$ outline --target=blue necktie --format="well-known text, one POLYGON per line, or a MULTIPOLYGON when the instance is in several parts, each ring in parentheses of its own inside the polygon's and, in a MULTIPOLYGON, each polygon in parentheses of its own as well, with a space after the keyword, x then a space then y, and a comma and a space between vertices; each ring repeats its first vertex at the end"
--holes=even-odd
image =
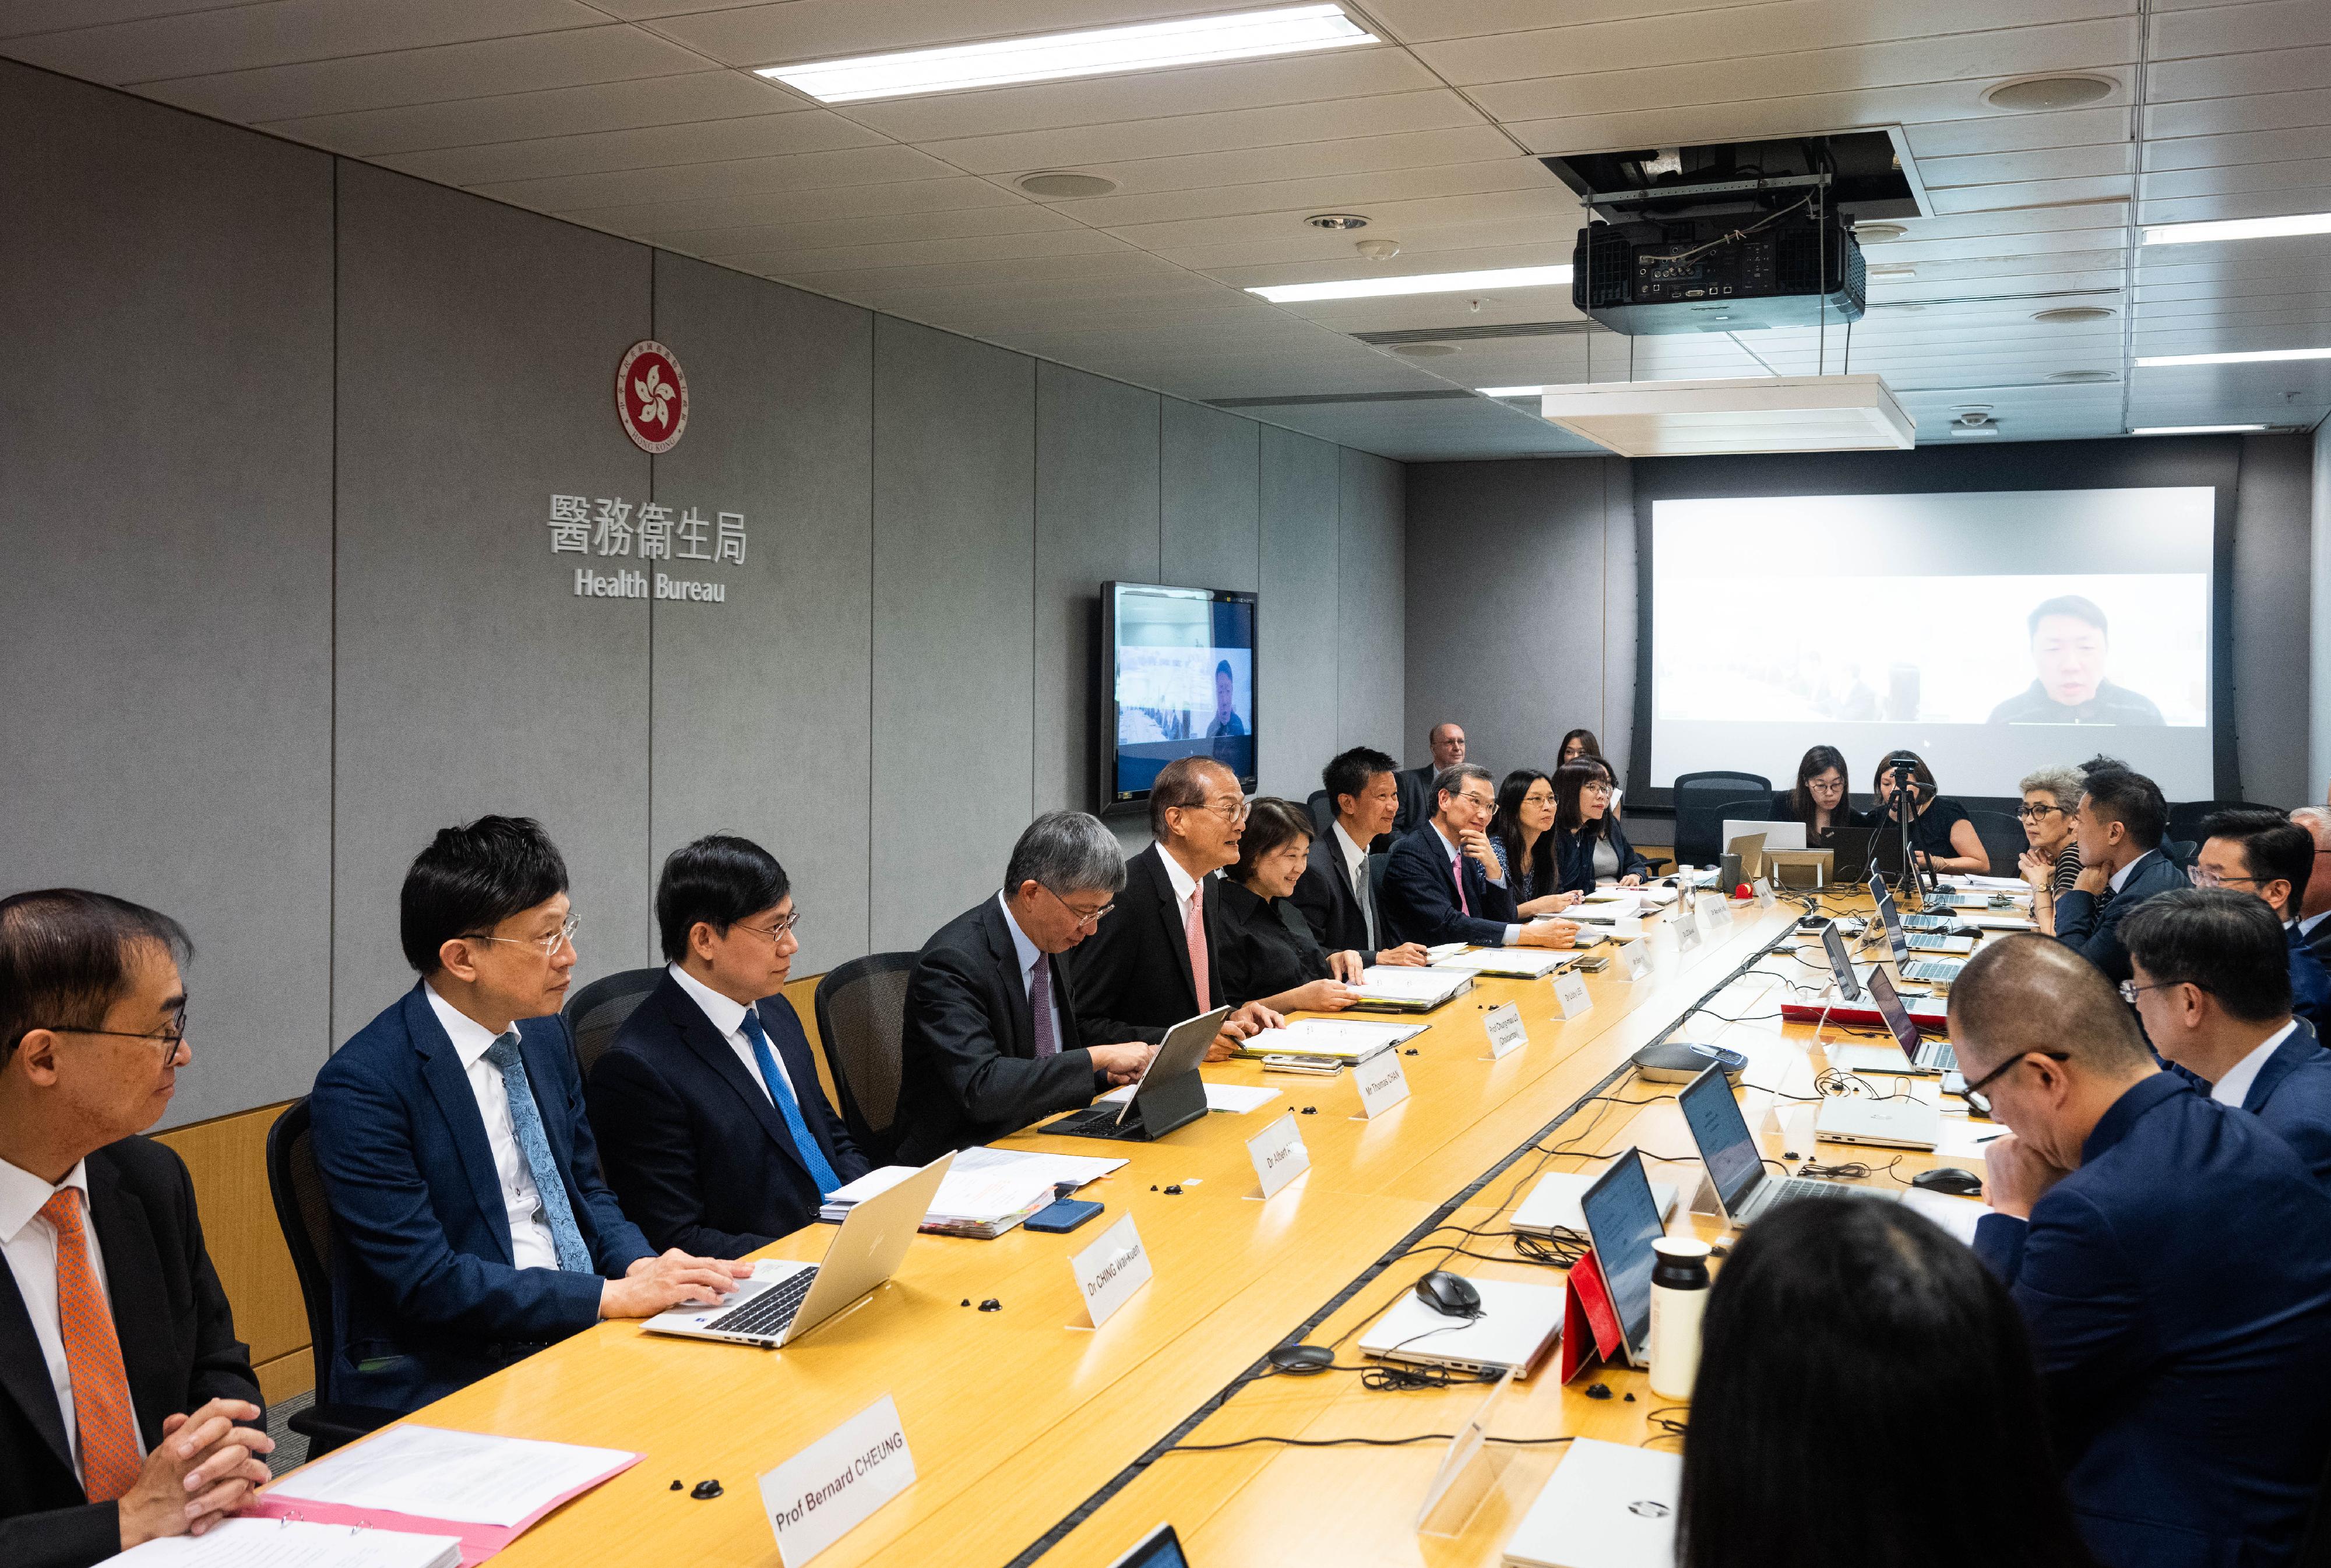
POLYGON ((823 1198, 842 1184, 807 1126, 798 1103, 784 1075, 779 1071, 768 1041, 755 1008, 747 1008, 739 1028, 753 1047, 762 1079, 787 1126, 796 1150, 823 1198))
POLYGON ((597 1273, 575 1217, 562 1175, 552 1153, 520 1050, 519 1034, 514 1031, 497 1039, 485 1053, 485 1058, 500 1070, 510 1112, 514 1136, 531 1176, 562 1271, 592 1274, 597 1273))

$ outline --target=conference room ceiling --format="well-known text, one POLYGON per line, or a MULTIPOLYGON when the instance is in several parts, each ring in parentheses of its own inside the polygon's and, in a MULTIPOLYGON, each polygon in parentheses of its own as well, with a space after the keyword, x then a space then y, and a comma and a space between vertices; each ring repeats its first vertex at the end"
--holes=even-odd
POLYGON ((1536 417, 1536 398, 1487 399, 1473 389, 1620 378, 1879 372, 1936 443, 1964 408, 1985 408, 2007 441, 2108 436, 2136 427, 2231 423, 2309 427, 2331 409, 2331 360, 2136 369, 2136 356, 2331 346, 2331 234, 2142 248, 2139 224, 2331 211, 2331 3, 2180 4, 2180 0, 1356 0, 1344 10, 1384 43, 1314 53, 824 107, 751 68, 1241 8, 1197 0, 0 0, 1 54, 596 228, 1403 460, 1596 451, 1536 417), (1916 272, 1872 280, 1870 313, 1855 328, 1624 338, 1583 323, 1565 286, 1274 306, 1244 290, 1264 284, 1567 263, 1581 206, 1538 156, 1901 125, 1931 207, 1868 261, 1916 272), (1996 110, 1983 93, 2002 81, 2069 71, 2110 81, 2100 101, 2050 113, 1996 110), (1306 216, 1356 212, 1400 253, 1375 263, 1306 216), (1013 183, 1040 169, 1104 176, 1112 194, 1042 200, 1013 183), (2091 304, 2114 313, 2087 324, 2039 323, 2037 311, 2091 304))

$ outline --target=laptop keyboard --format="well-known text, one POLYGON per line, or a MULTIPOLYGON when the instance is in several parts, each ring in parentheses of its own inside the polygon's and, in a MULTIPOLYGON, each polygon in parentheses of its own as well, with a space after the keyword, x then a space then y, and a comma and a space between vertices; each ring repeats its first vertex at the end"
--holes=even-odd
POLYGON ((1765 1185, 1773 1194, 1759 1212, 1760 1216, 1784 1203, 1807 1198, 1846 1196, 1874 1196, 1882 1195, 1866 1189, 1838 1183, 1804 1178, 1788 1177, 1767 1182, 1765 1185))
POLYGON ((1898 966, 1903 978, 1910 981, 1946 984, 1955 980, 1965 965, 1962 960, 1918 959, 1901 963, 1898 966))
POLYGON ((1948 931, 1957 923, 1940 916, 1914 914, 1898 916, 1900 923, 1907 931, 1948 931))
POLYGON ((1121 1122, 1118 1119, 1122 1107, 1116 1104, 1104 1104, 1069 1115, 1038 1130, 1050 1134, 1146 1142, 1146 1129, 1138 1114, 1127 1117, 1121 1122))
POLYGON ((780 1332, 791 1323, 807 1295, 819 1269, 813 1268, 788 1278, 774 1287, 755 1296, 751 1300, 704 1326, 707 1330, 723 1333, 769 1336, 780 1332))

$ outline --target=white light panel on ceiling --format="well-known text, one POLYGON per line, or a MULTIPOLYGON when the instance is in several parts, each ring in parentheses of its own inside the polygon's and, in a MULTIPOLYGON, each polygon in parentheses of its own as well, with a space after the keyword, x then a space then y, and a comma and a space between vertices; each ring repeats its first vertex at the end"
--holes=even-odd
POLYGON ((1333 5, 1310 5, 987 42, 760 69, 756 71, 826 103, 841 103, 1166 68, 1355 46, 1379 41, 1333 5))
POLYGON ((1571 264, 1544 266, 1348 280, 1310 283, 1254 287, 1246 290, 1276 303, 1285 303, 1569 285, 1573 278, 1571 264))
POLYGON ((1540 411, 1546 421, 1624 457, 1756 452, 1910 449, 1915 443, 1916 423, 1877 375, 1736 380, 1582 384, 1546 388, 1540 411))

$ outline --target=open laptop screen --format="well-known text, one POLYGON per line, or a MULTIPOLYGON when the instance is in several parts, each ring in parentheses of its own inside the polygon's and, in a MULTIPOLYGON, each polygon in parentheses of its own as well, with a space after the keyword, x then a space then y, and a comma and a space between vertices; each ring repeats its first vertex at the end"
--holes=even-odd
POLYGON ((1889 889, 1882 871, 1873 868, 1870 876, 1870 889, 1895 959, 1898 963, 1909 961, 1910 952, 1896 905, 1889 889))
POLYGON ((1653 1243, 1665 1231, 1639 1151, 1632 1147, 1621 1154, 1582 1197, 1581 1204, 1594 1248, 1631 1354, 1644 1350, 1648 1338, 1651 1282, 1656 1259, 1653 1243))
POLYGON ((1872 971, 1870 988, 1879 1012, 1896 1042, 1915 1065, 1917 1060, 1921 1042, 1917 1026, 1889 978, 1881 968, 1872 971))
POLYGON ((1730 1087, 1720 1067, 1709 1067, 1678 1094, 1680 1107, 1726 1211, 1732 1213, 1762 1175, 1762 1161, 1747 1125, 1731 1094, 1730 1087))
POLYGON ((1841 995, 1848 1002, 1860 1001, 1860 991, 1844 937, 1837 923, 1833 919, 1822 927, 1822 941, 1841 995))

